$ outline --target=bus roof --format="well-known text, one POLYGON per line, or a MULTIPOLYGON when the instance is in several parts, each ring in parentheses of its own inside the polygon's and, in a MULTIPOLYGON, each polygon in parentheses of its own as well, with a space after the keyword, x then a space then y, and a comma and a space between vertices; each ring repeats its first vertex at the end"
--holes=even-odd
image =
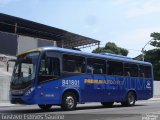
POLYGON ((131 58, 119 55, 112 54, 108 53, 89 53, 76 50, 66 49, 67 48, 52 47, 40 47, 42 48, 38 48, 37 51, 40 49, 43 51, 51 50, 53 51, 57 51, 65 53, 70 53, 80 55, 92 57, 105 59, 109 59, 121 61, 134 63, 139 64, 152 65, 151 63, 142 61, 135 60, 131 58))

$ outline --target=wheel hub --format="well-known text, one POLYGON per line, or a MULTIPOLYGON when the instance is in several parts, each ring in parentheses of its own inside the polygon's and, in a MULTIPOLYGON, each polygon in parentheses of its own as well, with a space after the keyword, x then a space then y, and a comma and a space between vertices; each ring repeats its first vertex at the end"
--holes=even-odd
POLYGON ((131 105, 134 104, 134 100, 135 101, 133 96, 130 96, 128 100, 131 105))
POLYGON ((72 108, 74 105, 74 98, 72 96, 68 96, 66 99, 66 103, 68 107, 68 108, 72 108))

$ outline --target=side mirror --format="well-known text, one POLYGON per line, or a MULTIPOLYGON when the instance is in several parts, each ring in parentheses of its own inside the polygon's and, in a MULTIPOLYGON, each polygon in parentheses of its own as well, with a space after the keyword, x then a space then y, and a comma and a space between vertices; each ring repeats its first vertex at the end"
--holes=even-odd
POLYGON ((32 72, 32 71, 30 67, 29 66, 28 73, 30 76, 32 72))
POLYGON ((12 60, 8 60, 7 63, 7 73, 9 70, 9 62, 16 62, 16 59, 10 59, 12 60))
POLYGON ((9 64, 7 60, 7 73, 9 70, 9 64))

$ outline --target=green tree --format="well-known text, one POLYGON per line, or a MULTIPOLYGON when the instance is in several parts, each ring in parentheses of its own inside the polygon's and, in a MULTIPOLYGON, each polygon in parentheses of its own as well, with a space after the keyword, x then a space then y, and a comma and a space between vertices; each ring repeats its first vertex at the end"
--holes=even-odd
POLYGON ((150 36, 153 38, 153 39, 150 44, 151 45, 155 47, 160 47, 160 33, 154 32, 153 33, 152 32, 150 36))
POLYGON ((152 42, 151 40, 150 45, 155 46, 153 47, 157 47, 156 49, 152 49, 152 50, 145 51, 145 57, 144 55, 145 61, 151 62, 153 66, 154 78, 156 80, 160 80, 160 47, 159 49, 160 45, 160 33, 156 32, 154 32, 150 34, 150 37, 152 37, 152 42))
POLYGON ((91 52, 93 53, 100 53, 104 51, 102 47, 98 47, 100 48, 96 48, 96 49, 91 52))
POLYGON ((160 80, 160 49, 153 49, 151 50, 145 51, 145 55, 144 58, 145 56, 145 61, 150 62, 152 63, 154 71, 154 79, 156 80, 160 80))
POLYGON ((96 53, 102 53, 102 52, 116 54, 126 56, 128 55, 128 50, 117 46, 115 43, 110 42, 106 43, 107 44, 103 47, 97 48, 91 52, 96 53))

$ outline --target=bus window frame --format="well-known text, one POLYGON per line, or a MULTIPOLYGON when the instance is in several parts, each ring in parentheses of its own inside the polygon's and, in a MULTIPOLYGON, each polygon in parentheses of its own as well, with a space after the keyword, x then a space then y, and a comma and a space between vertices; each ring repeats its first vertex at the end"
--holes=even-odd
POLYGON ((117 76, 126 77, 124 75, 124 62, 120 60, 111 59, 107 59, 107 74, 106 72, 107 76, 117 76), (121 75, 109 75, 108 72, 108 61, 117 62, 121 62, 123 67, 122 69, 123 69, 122 73, 123 71, 123 74, 121 75))
POLYGON ((67 53, 62 53, 62 63, 61 61, 62 68, 61 72, 65 73, 74 74, 86 74, 86 58, 83 54, 82 56, 71 53, 69 53, 65 52, 67 53), (84 73, 80 72, 74 72, 64 71, 63 65, 64 59, 64 55, 69 55, 73 56, 82 57, 84 58, 85 66, 84 65, 85 70, 84 73))
POLYGON ((124 70, 123 69, 124 73, 123 72, 124 77, 125 77, 138 78, 139 78, 139 64, 137 64, 133 62, 124 62, 123 66, 124 66, 123 68, 124 70), (136 65, 138 69, 138 75, 136 76, 127 76, 125 75, 125 63, 128 64, 136 65))
POLYGON ((107 75, 107 63, 108 59, 100 58, 95 58, 88 56, 90 57, 86 57, 86 74, 95 75, 107 75), (91 73, 87 73, 87 64, 88 66, 87 62, 88 64, 87 59, 96 59, 105 61, 105 72, 102 74, 97 74, 91 73))
MULTIPOLYGON (((41 84, 47 82, 57 80, 61 75, 61 59, 59 57, 49 56, 51 58, 57 58, 59 61, 59 73, 60 75, 58 77, 54 78, 54 77, 50 79, 42 81, 39 81, 39 74, 41 61, 43 57, 46 53, 47 52, 57 52, 55 51, 45 51, 41 52, 41 55, 39 57, 39 59, 37 71, 37 77, 36 75, 37 79, 37 84, 41 84)), ((44 76, 45 76, 45 75, 44 74, 44 76)), ((49 75, 48 74, 48 76, 49 76, 49 75)), ((50 76, 51 76, 51 75, 50 74, 50 76)))
POLYGON ((139 67, 138 71, 139 73, 138 72, 139 78, 148 79, 153 79, 153 72, 152 74, 153 70, 153 66, 151 65, 142 64, 138 64, 138 68, 139 67), (144 77, 140 77, 140 67, 139 66, 148 67, 150 67, 150 76, 152 77, 147 78, 146 76, 145 78, 145 74, 144 72, 144 77))
MULTIPOLYGON (((100 57, 94 58, 94 56, 83 55, 79 55, 74 53, 64 52, 54 51, 50 51, 53 52, 59 53, 61 54, 61 58, 57 57, 59 59, 60 65, 60 77, 62 73, 78 74, 85 74, 98 75, 102 75, 113 76, 117 76, 121 77, 119 76, 126 78, 124 77, 129 77, 127 76, 125 76, 124 73, 124 67, 125 69, 124 64, 126 63, 130 64, 134 64, 137 65, 138 69, 138 75, 137 77, 129 76, 130 78, 137 78, 152 79, 153 77, 152 72, 153 70, 152 65, 142 64, 133 62, 129 62, 125 61, 112 59, 110 58, 106 58, 100 57), (84 73, 75 72, 71 72, 65 71, 63 69, 63 65, 64 55, 68 55, 80 57, 84 58, 85 66, 84 65, 85 71, 84 73), (106 68, 105 70, 105 74, 97 74, 87 73, 87 59, 96 59, 105 61, 105 65, 106 64, 105 66, 106 68), (109 75, 108 72, 108 61, 119 62, 121 62, 123 66, 123 75, 109 75), (142 66, 146 66, 150 67, 151 76, 150 78, 140 77, 139 74, 139 68, 140 64, 142 66)), ((45 51, 43 54, 46 52, 47 52, 49 51, 45 51)), ((39 73, 39 70, 38 71, 39 73)))

